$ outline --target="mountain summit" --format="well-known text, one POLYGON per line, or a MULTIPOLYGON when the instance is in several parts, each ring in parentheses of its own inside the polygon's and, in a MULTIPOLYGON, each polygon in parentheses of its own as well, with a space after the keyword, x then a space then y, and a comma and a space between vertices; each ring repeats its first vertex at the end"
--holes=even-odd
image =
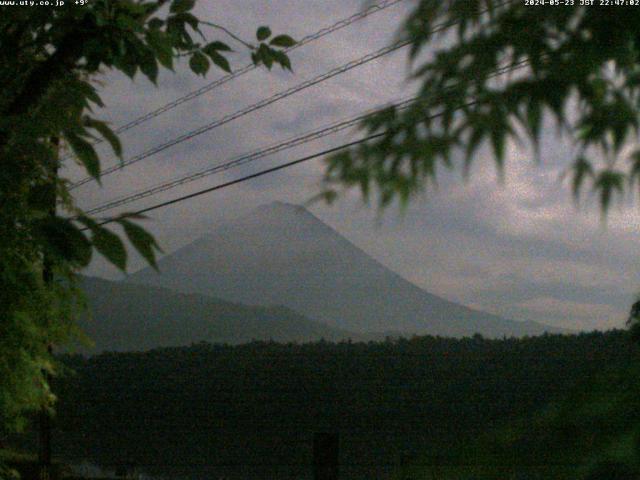
POLYGON ((424 291, 382 265, 301 206, 277 202, 256 208, 249 214, 223 226, 159 261, 160 275, 148 267, 132 275, 128 281, 164 287, 188 293, 199 293, 249 305, 286 306, 301 314, 339 328, 359 332, 384 332, 410 334, 427 334, 459 337, 479 333, 489 337, 532 335, 555 330, 542 324, 508 320, 454 303, 424 291))

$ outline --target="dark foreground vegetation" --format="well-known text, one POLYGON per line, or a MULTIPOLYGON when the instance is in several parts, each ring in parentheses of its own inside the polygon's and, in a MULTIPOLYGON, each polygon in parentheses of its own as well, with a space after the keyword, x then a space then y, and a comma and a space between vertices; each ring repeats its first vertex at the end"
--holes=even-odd
POLYGON ((64 361, 74 372, 55 386, 60 399, 54 442, 56 456, 74 464, 86 460, 109 469, 131 464, 148 474, 176 478, 309 478, 313 432, 328 431, 340 433, 341 478, 492 478, 582 478, 599 460, 633 463, 635 426, 640 424, 640 397, 635 366, 640 364, 640 353, 624 331, 566 336, 552 335, 520 339, 488 340, 478 336, 461 340, 427 337, 377 343, 250 344, 234 346, 200 344, 181 348, 159 349, 143 353, 107 353, 89 359, 69 355, 64 361))

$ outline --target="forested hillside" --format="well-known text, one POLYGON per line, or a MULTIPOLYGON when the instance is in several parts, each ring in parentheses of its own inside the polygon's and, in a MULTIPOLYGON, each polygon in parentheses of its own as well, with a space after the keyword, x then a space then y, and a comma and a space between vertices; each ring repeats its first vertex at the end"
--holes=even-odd
POLYGON ((83 276, 81 286, 86 295, 90 315, 85 315, 81 322, 81 327, 95 343, 94 348, 86 351, 93 353, 105 351, 140 351, 160 347, 183 346, 204 341, 235 344, 257 340, 292 341, 301 342, 321 339, 336 340, 362 338, 355 334, 311 320, 285 307, 255 307, 228 302, 201 295, 180 293, 158 287, 136 285, 83 276))
MULTIPOLYGON (((461 340, 430 337, 379 343, 318 343, 299 345, 260 342, 237 346, 195 345, 190 347, 159 349, 143 353, 110 353, 87 359, 75 355, 64 359, 77 373, 55 387, 61 399, 55 437, 58 453, 70 460, 88 459, 105 467, 129 462, 151 473, 170 473, 176 478, 217 478, 223 474, 232 479, 269 478, 309 478, 312 434, 319 431, 337 431, 341 437, 341 459, 346 478, 387 478, 403 464, 451 465, 461 461, 457 455, 483 438, 516 424, 526 433, 550 407, 579 386, 589 383, 604 366, 615 371, 640 361, 639 351, 622 331, 568 336, 549 335, 522 339, 487 340, 478 336, 461 340)), ((554 438, 535 445, 540 456, 551 448, 554 438)), ((536 449, 528 452, 535 459, 536 449)))

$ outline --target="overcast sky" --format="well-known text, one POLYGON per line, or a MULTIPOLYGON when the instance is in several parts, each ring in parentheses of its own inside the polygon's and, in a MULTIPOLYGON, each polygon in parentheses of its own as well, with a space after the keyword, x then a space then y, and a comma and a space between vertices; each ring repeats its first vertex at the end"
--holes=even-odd
MULTIPOLYGON (((394 207, 380 215, 374 206, 366 206, 356 192, 345 194, 333 205, 315 204, 308 209, 379 261, 426 290, 450 300, 515 319, 529 319, 577 329, 622 327, 629 307, 640 286, 636 252, 640 237, 638 209, 615 207, 604 228, 596 207, 575 208, 568 187, 558 182, 571 151, 571 145, 556 136, 551 124, 543 137, 542 164, 536 166, 526 148, 509 147, 505 184, 499 185, 489 153, 481 150, 469 181, 465 183, 459 174, 443 174, 437 190, 430 189, 403 213, 394 207)), ((416 86, 406 82, 407 52, 401 50, 250 114, 104 178, 102 189, 93 183, 75 190, 80 205, 86 208, 261 148, 394 100, 409 97, 416 86)), ((126 158, 384 46, 391 41, 412 3, 406 1, 295 51, 291 56, 295 73, 258 69, 122 135, 126 158)), ((314 161, 154 212, 148 226, 169 253, 233 218, 274 200, 303 204, 319 192, 323 169, 322 160, 314 161)), ((258 25, 269 24, 275 33, 288 33, 299 39, 360 10, 366 5, 360 0, 213 0, 199 2, 198 15, 226 26, 249 40, 258 25)), ((206 79, 191 74, 187 68, 177 68, 177 74, 162 73, 158 89, 139 76, 134 83, 122 76, 107 73, 101 80, 103 98, 108 107, 100 114, 117 126, 211 82, 222 74, 212 69, 206 79)), ((326 138, 221 174, 211 176, 128 206, 126 210, 137 209, 309 154, 359 136, 352 131, 326 138)), ((98 259, 85 273, 110 278, 120 278, 117 272, 98 259)), ((238 49, 231 59, 235 68, 248 62, 246 50, 229 40, 238 49)), ((210 38, 228 40, 217 31, 209 31, 210 38)), ((116 161, 104 150, 105 166, 116 161)), ((133 259, 132 271, 143 265, 139 259, 133 259)), ((67 175, 79 179, 79 173, 71 169, 67 175)))

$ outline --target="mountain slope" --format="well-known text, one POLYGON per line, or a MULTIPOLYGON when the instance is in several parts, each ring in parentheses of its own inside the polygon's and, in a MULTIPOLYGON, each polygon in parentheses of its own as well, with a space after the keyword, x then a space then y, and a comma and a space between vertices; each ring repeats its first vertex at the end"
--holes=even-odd
POLYGON ((256 305, 285 305, 308 317, 345 329, 359 332, 388 331, 455 336, 471 335, 477 333, 489 336, 540 334, 553 328, 532 322, 515 322, 453 303, 424 291, 383 266, 300 206, 277 202, 260 207, 248 215, 229 224, 160 260, 161 275, 148 268, 131 275, 128 281, 166 287, 180 291, 205 294, 240 303, 256 305))
POLYGON ((310 320, 284 307, 250 307, 222 301, 195 294, 183 294, 160 288, 115 282, 83 276, 81 286, 87 297, 92 318, 82 318, 81 327, 96 344, 92 352, 109 351, 139 351, 159 347, 188 345, 202 341, 235 344, 258 340, 271 340, 285 342, 298 342, 318 340, 323 337, 327 340, 358 339, 357 335, 310 320))

